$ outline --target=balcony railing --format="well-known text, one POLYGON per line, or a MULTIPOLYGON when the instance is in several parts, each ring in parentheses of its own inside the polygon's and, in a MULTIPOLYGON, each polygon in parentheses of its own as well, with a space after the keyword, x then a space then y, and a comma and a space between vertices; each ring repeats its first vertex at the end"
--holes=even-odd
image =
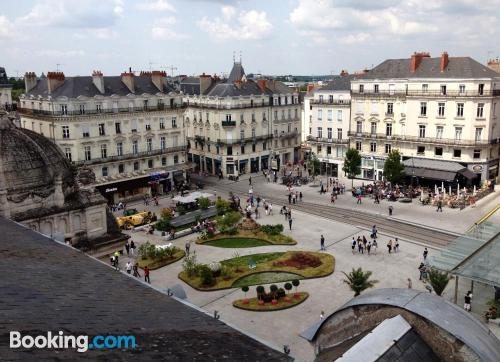
POLYGON ((372 90, 370 91, 364 90, 362 93, 358 90, 352 90, 352 95, 356 97, 390 97, 394 96, 423 97, 485 97, 500 96, 500 88, 495 90, 486 90, 479 92, 478 90, 474 91, 450 91, 442 92, 438 90, 434 91, 410 90, 394 90, 380 91, 376 92, 372 90))
MULTIPOLYGON (((240 138, 228 140, 226 139, 220 139, 212 140, 208 143, 214 144, 225 145, 234 145, 243 143, 252 142, 254 143, 258 141, 270 139, 272 138, 272 135, 268 134, 270 135, 263 135, 252 137, 247 137, 242 139, 240 138)), ((187 137, 188 140, 200 142, 198 141, 200 136, 196 136, 198 137, 187 137)), ((205 137, 201 136, 201 138, 204 142, 206 141, 205 137)))
POLYGON ((236 125, 236 121, 222 121, 221 124, 222 127, 235 127, 236 125))
POLYGON ((349 139, 328 138, 321 137, 316 137, 309 135, 311 136, 307 136, 307 141, 316 143, 320 143, 339 144, 349 144, 349 139))
POLYGON ((333 105, 344 106, 348 106, 352 103, 351 102, 350 100, 331 100, 333 101, 328 100, 312 99, 310 102, 311 105, 326 105, 324 106, 333 105))
POLYGON ((91 165, 110 162, 121 161, 152 156, 167 154, 171 153, 185 151, 187 146, 176 146, 167 148, 148 151, 111 156, 104 158, 97 158, 89 160, 74 161, 73 164, 77 166, 91 165))
POLYGON ((362 132, 360 133, 351 131, 347 133, 350 137, 357 138, 374 139, 378 139, 388 141, 396 140, 397 141, 403 141, 417 143, 428 143, 445 145, 468 146, 482 146, 496 143, 498 141, 495 139, 490 141, 484 140, 470 140, 458 139, 440 138, 424 137, 400 135, 393 135, 389 136, 385 134, 381 133, 376 133, 362 132))
POLYGON ((282 132, 273 136, 275 138, 280 138, 284 139, 296 137, 298 135, 298 131, 292 131, 290 132, 282 132))
POLYGON ((24 108, 18 108, 18 113, 26 115, 33 115, 45 117, 61 117, 84 116, 93 116, 103 114, 135 113, 138 112, 148 112, 168 110, 182 109, 182 105, 175 105, 174 103, 174 107, 168 107, 164 105, 141 107, 133 107, 105 109, 85 109, 85 111, 76 110, 63 112, 62 110, 56 111, 41 110, 24 108))

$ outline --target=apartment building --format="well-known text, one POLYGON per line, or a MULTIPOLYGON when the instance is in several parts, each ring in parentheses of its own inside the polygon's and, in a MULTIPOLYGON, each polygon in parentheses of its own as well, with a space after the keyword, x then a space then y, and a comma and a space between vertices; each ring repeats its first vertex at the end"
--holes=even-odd
POLYGON ((269 169, 278 170, 285 164, 292 164, 297 161, 300 147, 300 115, 301 107, 298 93, 278 81, 262 79, 255 81, 247 79, 241 62, 235 62, 227 80, 203 74, 199 77, 188 77, 181 84, 181 90, 185 92, 184 101, 187 107, 185 121, 186 133, 189 145, 188 160, 194 164, 197 171, 226 176, 232 176, 269 169))
POLYGON ((5 68, 1 67, 0 68, 0 108, 10 109, 10 108, 12 104, 12 88, 13 86, 9 83, 7 75, 5 68))
POLYGON ((351 90, 350 81, 354 77, 343 71, 341 75, 333 77, 333 79, 324 86, 310 90, 304 98, 304 129, 307 133, 306 141, 309 146, 311 151, 318 157, 321 167, 320 173, 329 176, 338 177, 342 170, 344 157, 349 145, 349 139, 348 134, 350 122, 351 90))
POLYGON ((453 182, 460 178, 476 183, 497 178, 500 152, 500 75, 469 57, 451 57, 445 52, 439 57, 432 57, 427 53, 416 53, 406 59, 389 59, 367 72, 351 80, 351 147, 355 147, 362 153, 362 172, 359 176, 364 179, 379 180, 383 179, 383 166, 388 153, 397 148, 402 154, 407 169, 412 171, 412 175, 425 180, 453 182), (453 170, 465 169, 455 176, 453 170), (425 168, 435 170, 423 172, 425 168))
POLYGON ((105 76, 99 71, 94 71, 92 76, 67 77, 61 72, 49 72, 46 76, 38 78, 34 73, 26 73, 25 78, 26 93, 21 96, 20 107, 20 126, 38 132, 56 143, 67 157, 81 172, 87 174, 88 186, 96 187, 110 202, 130 199, 146 193, 161 194, 170 190, 184 180, 186 165, 186 145, 183 122, 182 96, 167 83, 165 71, 141 72, 139 76, 130 71, 117 76, 105 76))

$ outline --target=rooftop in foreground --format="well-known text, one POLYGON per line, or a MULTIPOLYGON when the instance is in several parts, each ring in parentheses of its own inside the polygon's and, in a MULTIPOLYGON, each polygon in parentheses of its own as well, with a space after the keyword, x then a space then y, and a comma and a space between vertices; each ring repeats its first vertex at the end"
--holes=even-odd
POLYGON ((71 360, 89 359, 124 360, 139 360, 144 361, 154 359, 177 360, 276 361, 287 361, 288 357, 233 329, 226 325, 159 292, 124 274, 114 271, 106 265, 74 249, 58 243, 13 222, 0 217, 0 230, 2 234, 0 245, 0 272, 4 277, 0 278, 0 356, 6 360, 43 360, 48 359, 71 360), (138 347, 134 350, 94 350, 80 354, 73 349, 55 351, 47 349, 15 350, 8 347, 9 331, 19 331, 24 335, 46 335, 47 331, 57 332, 61 330, 67 335, 135 335, 138 347))

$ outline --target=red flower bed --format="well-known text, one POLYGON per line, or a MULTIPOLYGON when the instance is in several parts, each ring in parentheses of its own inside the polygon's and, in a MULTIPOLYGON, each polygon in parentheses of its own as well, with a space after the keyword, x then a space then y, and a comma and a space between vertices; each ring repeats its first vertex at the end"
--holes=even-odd
POLYGON ((273 265, 276 266, 284 266, 293 267, 298 269, 302 269, 308 267, 319 267, 322 263, 319 257, 308 253, 300 252, 292 255, 289 259, 282 261, 274 262, 273 265))

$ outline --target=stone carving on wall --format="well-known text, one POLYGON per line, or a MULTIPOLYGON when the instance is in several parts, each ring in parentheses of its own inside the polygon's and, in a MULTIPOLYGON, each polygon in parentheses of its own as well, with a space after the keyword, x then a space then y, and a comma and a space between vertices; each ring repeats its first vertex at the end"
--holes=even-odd
POLYGON ((96 179, 96 177, 94 173, 90 168, 86 167, 78 168, 77 181, 83 185, 89 185, 95 183, 96 179))

